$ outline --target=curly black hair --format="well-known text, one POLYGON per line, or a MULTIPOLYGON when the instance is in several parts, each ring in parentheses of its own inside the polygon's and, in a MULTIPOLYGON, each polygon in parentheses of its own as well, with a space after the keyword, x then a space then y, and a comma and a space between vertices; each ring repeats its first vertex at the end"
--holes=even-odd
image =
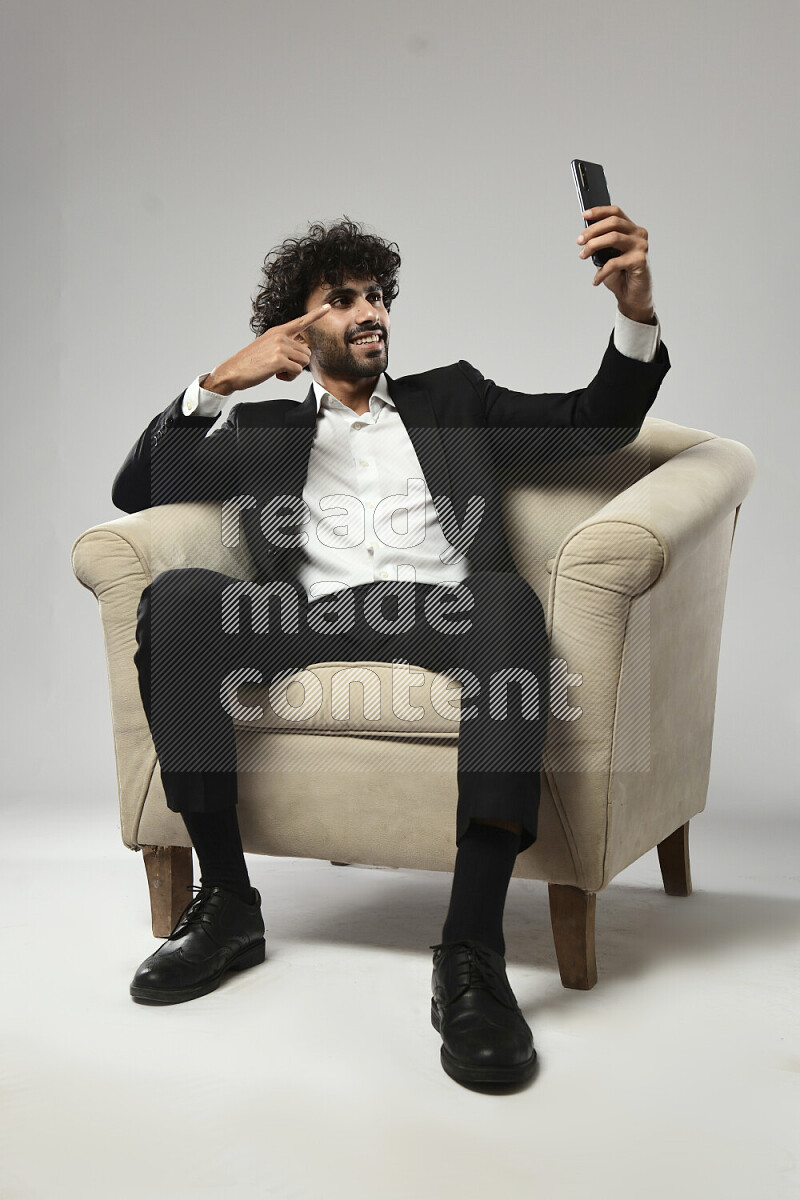
POLYGON ((384 303, 387 311, 400 290, 397 279, 401 261, 396 242, 388 243, 377 236, 363 232, 362 226, 344 215, 342 219, 326 225, 319 222, 311 223, 304 237, 287 239, 269 251, 263 262, 261 286, 253 300, 253 316, 249 325, 257 337, 276 325, 283 324, 303 314, 308 295, 323 282, 338 287, 348 278, 372 278, 382 287, 384 303))

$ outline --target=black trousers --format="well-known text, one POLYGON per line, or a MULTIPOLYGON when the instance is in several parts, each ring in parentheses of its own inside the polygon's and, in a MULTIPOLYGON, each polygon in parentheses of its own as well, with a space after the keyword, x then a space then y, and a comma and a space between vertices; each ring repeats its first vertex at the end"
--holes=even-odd
POLYGON ((163 571, 143 591, 138 609, 136 663, 141 694, 159 761, 168 807, 174 811, 213 811, 237 804, 237 762, 233 722, 238 696, 237 679, 268 686, 317 662, 365 660, 406 663, 457 678, 462 684, 458 745, 456 845, 474 817, 522 823, 521 851, 536 841, 540 790, 540 768, 549 704, 549 650, 542 607, 534 590, 515 572, 474 571, 454 590, 411 581, 376 581, 310 600, 299 583, 249 584, 204 568, 185 568, 163 571))

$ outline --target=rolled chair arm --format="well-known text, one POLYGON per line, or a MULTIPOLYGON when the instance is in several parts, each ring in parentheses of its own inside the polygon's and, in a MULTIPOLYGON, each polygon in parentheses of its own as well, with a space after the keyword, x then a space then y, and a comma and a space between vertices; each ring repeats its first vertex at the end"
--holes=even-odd
POLYGON ((93 526, 78 537, 72 547, 71 558, 74 573, 80 582, 99 597, 109 588, 132 576, 147 583, 163 570, 195 566, 203 567, 242 579, 256 579, 255 567, 243 537, 236 546, 224 546, 221 533, 221 509, 218 502, 161 505, 93 526))
POLYGON ((756 471, 755 458, 747 446, 729 439, 712 438, 683 450, 610 500, 600 510, 571 530, 552 561, 550 611, 559 579, 569 579, 633 597, 648 589, 684 556, 690 554, 716 524, 738 508, 752 486, 756 471))
POLYGON ((755 477, 755 458, 747 447, 731 440, 712 437, 680 451, 613 498, 567 534, 552 562, 548 607, 553 689, 544 764, 554 802, 586 887, 596 891, 626 865, 701 809, 707 786, 719 649, 733 518, 755 477))
POLYGON ((97 597, 105 645, 123 842, 132 849, 138 849, 135 835, 156 764, 156 756, 140 695, 135 663, 137 611, 143 589, 163 570, 202 566, 239 579, 254 580, 257 573, 243 537, 236 546, 224 546, 221 535, 221 508, 218 502, 194 502, 155 507, 93 526, 78 537, 72 546, 71 561, 75 577, 97 597))

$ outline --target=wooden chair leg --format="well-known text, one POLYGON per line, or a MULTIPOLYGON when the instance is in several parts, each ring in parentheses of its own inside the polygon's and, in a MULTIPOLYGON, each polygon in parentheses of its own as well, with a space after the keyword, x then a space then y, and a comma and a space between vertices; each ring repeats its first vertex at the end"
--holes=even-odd
POLYGON ((688 821, 657 845, 658 854, 662 877, 666 894, 673 896, 689 896, 692 891, 688 842, 689 824, 688 821))
POLYGON ((588 990, 595 986, 597 979, 595 951, 595 928, 596 894, 573 886, 548 883, 551 922, 557 959, 562 983, 565 988, 588 990))
POLYGON ((149 887, 153 936, 166 939, 172 931, 182 910, 190 901, 193 876, 192 851, 190 847, 145 845, 142 849, 149 887))

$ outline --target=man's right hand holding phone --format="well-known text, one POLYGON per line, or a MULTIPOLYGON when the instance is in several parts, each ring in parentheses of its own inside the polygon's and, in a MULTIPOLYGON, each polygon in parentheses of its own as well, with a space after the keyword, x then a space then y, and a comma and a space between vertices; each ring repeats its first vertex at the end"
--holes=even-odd
POLYGON ((617 256, 610 258, 597 270, 593 280, 594 287, 602 282, 616 296, 620 312, 634 321, 655 324, 652 290, 652 281, 647 255, 649 245, 647 228, 637 226, 616 204, 585 209, 582 215, 591 223, 576 239, 580 246, 579 255, 588 259, 600 249, 612 247, 618 251, 617 256))

